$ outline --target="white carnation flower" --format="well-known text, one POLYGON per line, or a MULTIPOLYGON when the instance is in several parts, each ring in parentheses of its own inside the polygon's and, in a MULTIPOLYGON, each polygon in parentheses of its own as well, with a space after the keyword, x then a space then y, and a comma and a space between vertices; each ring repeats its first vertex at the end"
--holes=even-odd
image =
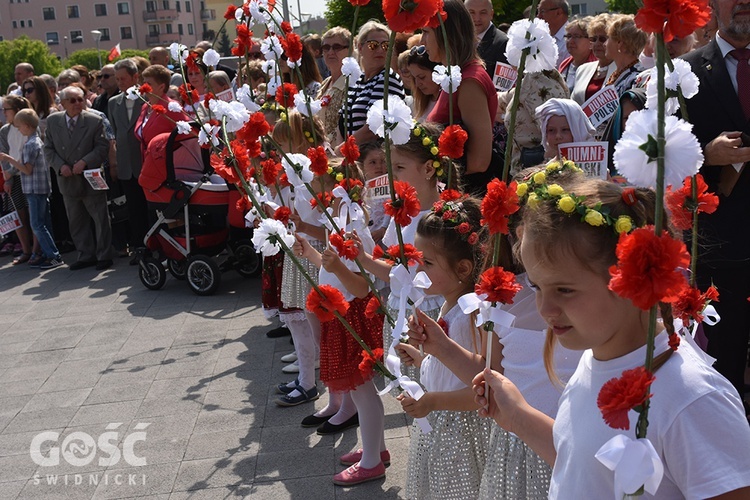
POLYGON ((354 87, 362 75, 362 71, 360 66, 356 59, 352 57, 345 57, 342 62, 342 76, 349 76, 349 87, 354 87))
POLYGON ((221 123, 226 118, 226 129, 228 133, 233 133, 241 129, 245 123, 249 120, 249 115, 248 111, 242 103, 238 101, 232 101, 228 102, 216 99, 209 100, 209 108, 214 117, 221 123))
POLYGON ((218 146, 220 143, 218 136, 220 129, 218 126, 213 126, 208 123, 204 123, 200 129, 198 137, 198 141, 200 145, 205 145, 210 142, 213 146, 218 146))
POLYGON ((557 68, 558 49, 555 40, 550 34, 548 23, 536 17, 532 22, 527 19, 515 21, 508 30, 508 40, 505 54, 509 63, 515 67, 519 67, 522 50, 529 49, 525 65, 525 73, 534 73, 557 68), (530 35, 529 39, 526 38, 527 31, 530 35))
POLYGON ((279 241, 283 241, 287 247, 291 247, 295 241, 295 237, 289 233, 283 223, 274 219, 266 218, 261 221, 257 228, 254 229, 252 240, 254 247, 265 257, 269 257, 277 254, 282 249, 279 241))
POLYGON ((220 54, 215 50, 211 48, 207 50, 204 54, 202 59, 204 64, 209 67, 216 67, 220 60, 220 54))
POLYGON ((126 98, 129 100, 138 100, 141 96, 140 91, 138 86, 134 85, 126 90, 126 98))
POLYGON ((238 89, 236 94, 238 101, 242 103, 248 111, 248 112, 253 113, 260 110, 260 106, 254 101, 253 97, 253 93, 248 84, 244 84, 243 86, 238 89))
POLYGON ((290 184, 294 186, 295 190, 303 193, 308 191, 303 184, 312 182, 314 175, 310 169, 311 160, 306 156, 302 154, 289 154, 282 158, 282 165, 288 178, 290 184))
POLYGON ((305 94, 303 90, 294 95, 294 103, 296 110, 300 113, 305 116, 311 116, 308 112, 308 101, 309 103, 309 109, 313 116, 317 114, 321 109, 321 100, 315 100, 308 98, 305 94))
MULTIPOLYGON (((682 93, 685 99, 690 99, 698 93, 699 87, 699 81, 696 75, 692 71, 689 63, 681 59, 676 59, 672 61, 674 66, 674 71, 670 71, 665 64, 665 88, 669 91, 675 92, 679 89, 682 93)), ((646 108, 652 109, 656 109, 658 101, 657 90, 657 71, 655 67, 650 70, 650 77, 647 86, 647 97, 646 108)), ((670 115, 676 113, 679 108, 679 99, 676 97, 670 97, 666 100, 665 107, 665 114, 670 115)))
POLYGON ((172 112, 180 112, 183 110, 181 105, 176 101, 170 101, 168 104, 168 110, 172 112))
POLYGON ((186 121, 177 121, 176 124, 177 130, 178 128, 178 133, 182 135, 187 135, 191 133, 192 131, 192 126, 186 121))
POLYGON ((447 93, 456 92, 462 80, 461 68, 455 65, 450 67, 450 74, 448 74, 446 66, 438 65, 433 69, 432 78, 433 82, 441 86, 442 90, 447 93))
MULTIPOLYGON (((616 168, 631 184, 641 187, 652 188, 656 187, 656 159, 657 112, 653 110, 634 111, 628 118, 627 127, 620 140, 615 147, 613 159, 616 168)), ((665 185, 681 186, 685 178, 696 174, 702 164, 704 159, 698 140, 692 132, 692 125, 673 116, 667 116, 665 126, 665 185)))
POLYGON ((275 35, 270 35, 261 41, 261 51, 264 55, 267 60, 272 60, 277 59, 281 57, 283 53, 283 49, 279 40, 275 35))
POLYGON ((266 85, 266 93, 269 95, 275 95, 277 89, 282 86, 283 82, 279 75, 275 75, 269 78, 269 80, 266 85))
POLYGON ((367 117, 367 123, 371 131, 380 137, 385 137, 385 131, 388 130, 390 138, 393 144, 398 145, 408 142, 414 123, 411 114, 410 108, 406 105, 402 99, 396 96, 388 95, 388 110, 385 112, 382 100, 376 101, 374 105, 368 110, 367 117))
POLYGON ((186 61, 189 54, 188 48, 184 45, 174 42, 169 47, 171 58, 175 61, 184 64, 186 61))

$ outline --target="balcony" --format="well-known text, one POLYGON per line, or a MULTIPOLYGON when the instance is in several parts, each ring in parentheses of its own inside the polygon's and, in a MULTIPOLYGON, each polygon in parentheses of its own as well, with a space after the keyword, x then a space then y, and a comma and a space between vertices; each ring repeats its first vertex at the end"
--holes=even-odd
POLYGON ((180 42, 180 35, 177 33, 162 33, 154 35, 146 35, 146 45, 151 47, 156 46, 166 46, 176 42, 180 42))
POLYGON ((200 15, 202 21, 211 21, 216 19, 216 10, 214 9, 202 9, 200 15))
POLYGON ((144 22, 148 23, 153 22, 168 21, 172 21, 176 20, 179 16, 179 12, 173 9, 167 10, 145 11, 143 12, 144 22))

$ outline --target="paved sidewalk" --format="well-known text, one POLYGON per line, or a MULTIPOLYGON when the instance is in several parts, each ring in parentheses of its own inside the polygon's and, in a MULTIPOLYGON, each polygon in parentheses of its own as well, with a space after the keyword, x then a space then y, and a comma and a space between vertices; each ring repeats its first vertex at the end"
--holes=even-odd
MULTIPOLYGON (((112 269, 100 273, 92 269, 71 272, 66 266, 45 272, 10 266, 10 258, 1 258, 0 269, 0 499, 117 498, 142 497, 166 499, 248 497, 270 499, 402 498, 404 492, 406 460, 409 440, 406 419, 393 397, 385 397, 387 442, 393 458, 386 479, 348 489, 333 486, 331 476, 344 468, 338 464, 338 456, 360 446, 354 430, 335 436, 317 436, 314 429, 302 429, 298 423, 314 409, 311 403, 288 409, 275 406, 275 383, 291 379, 281 372, 280 356, 291 351, 288 338, 268 339, 264 333, 269 327, 260 308, 260 279, 245 280, 233 272, 226 273, 217 295, 199 298, 171 275, 162 291, 149 291, 140 284, 136 269, 120 258, 112 269), (41 457, 53 460, 58 449, 59 465, 39 466, 31 457, 32 440, 42 432, 51 433, 40 448, 41 457), (137 466, 137 457, 145 458, 147 465, 137 466), (123 456, 111 452, 116 444, 123 456), (85 447, 87 434, 93 446, 85 447)), ((327 393, 314 404, 317 409, 326 405, 327 393)), ((72 263, 73 253, 64 256, 72 263)))

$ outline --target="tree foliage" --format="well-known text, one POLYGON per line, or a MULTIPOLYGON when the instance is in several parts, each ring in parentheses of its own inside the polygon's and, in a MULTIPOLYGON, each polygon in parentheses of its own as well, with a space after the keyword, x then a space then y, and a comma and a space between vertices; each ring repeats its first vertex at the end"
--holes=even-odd
MULTIPOLYGON (((348 0, 329 0, 327 4, 327 9, 325 15, 330 27, 341 26, 351 30, 354 19, 354 13, 355 7, 350 4, 348 0)), ((355 28, 354 33, 366 22, 371 19, 376 19, 382 22, 384 19, 381 0, 372 0, 367 5, 360 7, 357 20, 357 25, 355 28)))
MULTIPOLYGON (((97 54, 97 50, 92 48, 93 49, 83 49, 73 52, 65 61, 65 67, 68 68, 75 65, 82 65, 91 70, 99 69, 99 59, 97 54)), ((99 50, 98 53, 101 54, 101 60, 103 66, 109 62, 107 60, 109 52, 108 50, 99 50)))
POLYGON ((35 69, 35 75, 47 73, 53 75, 57 75, 62 69, 62 65, 55 54, 51 52, 46 44, 40 40, 33 40, 24 35, 16 39, 0 42, 0 88, 3 94, 8 86, 15 81, 14 73, 15 65, 21 62, 27 62, 32 64, 35 69))
POLYGON ((636 0, 605 0, 610 12, 618 12, 626 14, 635 14, 639 8, 639 6, 636 0))
POLYGON ((222 56, 227 57, 233 55, 231 54, 232 42, 227 34, 225 29, 222 29, 221 34, 219 38, 218 48, 216 49, 222 56))

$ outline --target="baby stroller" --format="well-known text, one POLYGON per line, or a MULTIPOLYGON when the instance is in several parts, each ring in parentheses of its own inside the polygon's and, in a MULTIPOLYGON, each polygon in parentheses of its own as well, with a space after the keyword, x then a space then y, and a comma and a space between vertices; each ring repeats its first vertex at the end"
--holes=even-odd
POLYGON ((213 295, 220 283, 221 271, 235 269, 242 277, 255 277, 261 273, 261 261, 251 242, 252 229, 245 227, 244 214, 237 209, 240 193, 212 171, 209 150, 201 148, 195 135, 179 135, 176 129, 171 132, 158 135, 149 143, 138 182, 144 190, 149 209, 155 213, 153 224, 144 238, 145 249, 139 257, 139 277, 144 286, 153 290, 160 289, 166 281, 166 271, 162 263, 166 260, 167 269, 177 280, 186 280, 192 291, 199 295, 213 295))

